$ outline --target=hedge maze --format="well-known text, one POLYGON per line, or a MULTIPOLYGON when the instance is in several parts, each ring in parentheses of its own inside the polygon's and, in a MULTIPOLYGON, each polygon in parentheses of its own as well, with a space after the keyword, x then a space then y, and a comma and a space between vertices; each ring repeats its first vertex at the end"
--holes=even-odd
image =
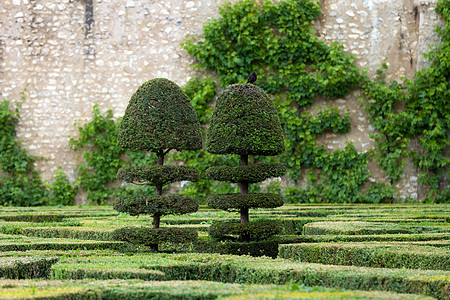
POLYGON ((239 212, 229 212, 201 206, 196 212, 184 215, 168 215, 160 220, 160 227, 168 231, 188 228, 198 233, 198 239, 185 243, 159 242, 159 253, 152 252, 151 245, 131 243, 117 240, 116 231, 126 226, 146 227, 154 218, 150 215, 135 216, 117 211, 111 207, 99 206, 29 208, 3 207, 0 214, 0 299, 319 299, 450 299, 450 205, 411 205, 285 205, 281 207, 252 211, 252 218, 278 224, 282 231, 263 245, 270 256, 261 256, 259 241, 250 241, 247 246, 233 247, 226 241, 216 241, 207 233, 211 225, 240 217, 239 212))

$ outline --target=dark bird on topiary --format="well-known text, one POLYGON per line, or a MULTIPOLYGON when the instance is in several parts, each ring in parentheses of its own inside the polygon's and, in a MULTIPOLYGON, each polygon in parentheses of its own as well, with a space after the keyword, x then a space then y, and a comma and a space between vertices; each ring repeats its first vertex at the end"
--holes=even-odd
POLYGON ((257 80, 257 76, 256 72, 253 72, 248 78, 248 79, 247 83, 251 83, 251 84, 255 82, 257 80))

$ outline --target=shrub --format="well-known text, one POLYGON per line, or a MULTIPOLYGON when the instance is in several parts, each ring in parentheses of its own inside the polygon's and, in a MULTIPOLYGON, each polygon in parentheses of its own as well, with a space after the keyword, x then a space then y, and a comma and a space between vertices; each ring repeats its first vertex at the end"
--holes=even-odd
MULTIPOLYGON (((233 223, 227 223, 213 227, 212 233, 220 231, 225 228, 239 234, 242 241, 248 242, 252 239, 257 240, 263 239, 280 232, 276 230, 270 231, 271 235, 258 231, 258 226, 249 225, 249 208, 271 208, 283 205, 283 200, 281 196, 274 194, 249 194, 249 183, 259 182, 271 177, 279 177, 285 173, 285 167, 278 164, 273 165, 265 163, 248 165, 249 155, 271 156, 284 152, 284 140, 283 133, 277 113, 273 104, 264 90, 252 84, 234 84, 227 87, 219 97, 216 104, 207 133, 206 150, 214 154, 236 154, 240 156, 241 166, 233 166, 212 167, 206 171, 206 176, 212 179, 231 182, 240 184, 240 194, 210 195, 207 200, 210 207, 228 210, 240 210, 241 225, 234 225, 233 229, 229 226, 233 223)), ((222 234, 213 236, 221 239, 222 234)))
POLYGON ((75 184, 71 184, 67 178, 66 174, 58 167, 56 174, 54 182, 48 185, 50 191, 49 198, 49 204, 54 205, 73 205, 78 188, 75 184))
MULTIPOLYGON (((0 102, 0 205, 11 206, 35 206, 45 204, 48 200, 48 192, 35 167, 34 163, 39 157, 29 155, 26 149, 22 147, 20 142, 15 139, 17 134, 15 126, 18 124, 20 116, 19 113, 20 103, 16 104, 16 109, 10 109, 10 101, 5 101, 0 102)), ((26 100, 23 96, 21 100, 26 100)))
POLYGON ((135 184, 155 186, 156 190, 156 196, 148 196, 142 192, 132 195, 118 197, 115 201, 114 208, 121 212, 127 212, 133 215, 148 214, 153 216, 153 228, 127 228, 120 229, 115 232, 116 239, 128 241, 133 243, 149 245, 153 251, 158 251, 158 243, 167 241, 177 243, 182 243, 197 239, 197 233, 186 229, 173 230, 168 228, 159 228, 161 215, 172 214, 183 214, 198 211, 198 200, 189 197, 175 195, 163 196, 163 186, 172 182, 184 180, 197 181, 199 177, 198 170, 192 167, 182 166, 164 166, 165 155, 171 150, 197 150, 202 148, 202 136, 197 115, 186 94, 172 81, 160 77, 146 82, 139 87, 130 100, 121 124, 118 139, 118 143, 120 147, 136 151, 150 151, 156 154, 158 159, 156 166, 123 167, 118 173, 117 178, 135 184))

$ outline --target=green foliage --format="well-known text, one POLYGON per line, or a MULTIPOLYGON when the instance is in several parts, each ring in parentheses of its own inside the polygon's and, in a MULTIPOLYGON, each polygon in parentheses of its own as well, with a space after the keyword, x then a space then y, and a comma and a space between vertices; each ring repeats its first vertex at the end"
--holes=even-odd
POLYGON ((138 227, 125 227, 115 230, 113 234, 113 239, 121 241, 126 241, 135 244, 147 245, 158 244, 163 242, 178 243, 184 243, 193 242, 197 240, 198 234, 196 229, 188 228, 164 227, 160 228, 138 227))
POLYGON ((286 124, 285 131, 287 137, 287 151, 290 155, 281 157, 281 161, 287 166, 291 176, 295 180, 299 179, 304 167, 309 168, 307 175, 307 189, 301 189, 297 187, 291 187, 286 190, 286 198, 289 203, 330 202, 345 203, 364 202, 368 201, 362 192, 361 186, 366 182, 370 175, 366 168, 372 152, 359 153, 352 143, 347 143, 344 149, 331 152, 324 147, 316 144, 317 136, 325 132, 344 133, 350 131, 350 121, 348 113, 342 118, 338 109, 328 107, 318 112, 314 117, 308 110, 298 116, 296 109, 292 109, 287 102, 283 102, 280 106, 282 124, 286 124))
POLYGON ((268 1, 257 2, 246 0, 234 4, 228 3, 220 8, 220 18, 211 20, 204 25, 201 41, 189 36, 183 46, 187 51, 197 59, 199 68, 207 68, 216 72, 223 86, 242 81, 248 76, 251 65, 259 75, 257 84, 270 93, 278 93, 283 90, 289 90, 288 98, 302 106, 311 104, 313 98, 319 94, 329 97, 336 97, 344 95, 352 88, 358 86, 360 78, 359 72, 352 62, 354 58, 342 52, 342 46, 335 44, 330 47, 316 37, 310 27, 319 15, 320 11, 319 5, 311 1, 294 0, 282 1, 275 3, 268 1))
POLYGON ((50 192, 49 197, 49 204, 54 205, 74 205, 75 196, 78 190, 77 185, 71 184, 67 178, 66 174, 59 168, 58 168, 56 172, 55 179, 52 183, 48 184, 48 188, 50 192))
POLYGON ((0 265, 0 278, 17 279, 45 278, 49 277, 51 266, 56 263, 60 259, 57 257, 19 257, 21 258, 10 259, 5 262, 5 259, 2 259, 2 263, 0 265))
POLYGON ((177 84, 169 80, 162 78, 157 78, 148 81, 140 86, 131 98, 122 121, 118 139, 119 146, 125 149, 150 151, 156 153, 173 149, 180 150, 197 150, 202 148, 202 138, 197 117, 188 97, 177 84))
MULTIPOLYGON (((447 271, 407 269, 390 269, 325 265, 321 264, 309 264, 265 257, 256 257, 212 254, 149 254, 97 256, 92 255, 85 257, 76 256, 67 258, 61 263, 54 265, 52 269, 52 278, 63 279, 76 279, 74 277, 64 276, 65 272, 73 274, 83 273, 87 270, 116 273, 127 271, 131 277, 148 270, 162 272, 167 280, 205 280, 235 283, 240 282, 251 284, 284 284, 288 282, 309 286, 336 287, 353 290, 358 289, 392 291, 404 293, 427 295, 440 299, 448 299, 448 288, 449 280, 447 271)), ((245 247, 245 243, 241 243, 241 247, 234 247, 235 251, 246 254, 262 247, 245 247)), ((395 295, 386 295, 387 299, 397 298, 395 295)), ((227 243, 217 245, 217 247, 227 247, 227 243)), ((410 299, 412 295, 407 295, 405 299, 410 299)), ((328 299, 326 294, 324 298, 328 299)))
POLYGON ((242 194, 235 193, 231 194, 217 194, 208 196, 207 200, 208 206, 213 208, 218 209, 229 211, 239 211, 240 209, 257 208, 273 208, 278 207, 283 205, 284 203, 283 197, 278 194, 262 193, 256 193, 242 194))
POLYGON ((443 188, 439 186, 439 178, 447 169, 447 176, 450 175, 447 167, 450 161, 448 154, 449 144, 448 133, 450 129, 450 79, 450 2, 441 0, 436 4, 436 11, 440 13, 445 22, 444 27, 436 29, 441 38, 442 44, 424 56, 431 62, 431 66, 416 73, 412 81, 407 81, 406 84, 408 89, 407 100, 405 107, 405 118, 408 135, 417 137, 421 148, 420 152, 411 151, 414 164, 424 171, 420 176, 421 181, 432 188, 428 196, 438 202, 450 202, 450 187, 443 188))
MULTIPOLYGON (((55 238, 59 238, 84 240, 113 241, 113 231, 97 230, 93 229, 83 230, 79 230, 75 227, 74 229, 72 226, 67 228, 63 227, 49 226, 51 227, 32 227, 22 228, 17 234, 25 235, 31 237, 39 237, 48 239, 55 238)), ((57 225, 61 226, 62 222, 57 225)))
MULTIPOLYGON (((108 110, 105 116, 102 114, 97 104, 93 108, 93 117, 92 121, 85 123, 82 127, 78 127, 79 135, 78 139, 70 138, 69 144, 72 150, 77 151, 84 150, 83 155, 84 161, 77 166, 78 175, 77 182, 81 188, 87 192, 87 200, 91 203, 97 204, 104 203, 114 195, 118 191, 118 187, 109 187, 106 185, 116 180, 116 175, 121 166, 124 165, 124 161, 121 157, 125 154, 124 150, 117 146, 117 140, 119 124, 113 118, 112 110, 108 110)), ((80 126, 76 122, 74 126, 80 126)))
POLYGON ((22 286, 6 285, 0 288, 0 294, 6 299, 12 299, 16 298, 27 299, 40 299, 63 300, 80 300, 85 299, 96 300, 105 299, 100 291, 96 291, 92 288, 88 287, 84 288, 79 286, 61 286, 61 284, 37 286, 31 283, 29 286, 22 286))
MULTIPOLYGON (((227 222, 230 226, 212 225, 229 239, 221 242, 201 235, 208 229, 201 221, 213 218, 218 221, 227 219, 232 214, 214 211, 205 207, 192 215, 169 217, 169 221, 177 221, 173 234, 178 235, 177 230, 186 227, 199 231, 199 241, 185 245, 161 244, 162 250, 171 250, 164 253, 148 253, 148 247, 122 242, 112 242, 114 230, 124 225, 146 226, 149 217, 136 218, 117 213, 109 206, 1 208, 0 219, 5 220, 0 227, 0 241, 0 293, 3 297, 11 295, 21 298, 38 297, 48 299, 57 294, 60 298, 71 299, 64 292, 67 285, 82 285, 105 297, 106 290, 115 289, 107 293, 113 299, 135 299, 139 297, 178 297, 183 300, 193 295, 207 299, 216 297, 217 293, 237 293, 233 288, 240 289, 238 282, 258 293, 266 290, 260 284, 273 284, 271 291, 283 291, 285 287, 297 291, 304 285, 313 290, 324 290, 323 286, 345 288, 351 290, 375 290, 394 291, 408 295, 386 294, 385 299, 415 299, 415 294, 432 296, 438 299, 447 299, 449 295, 450 273, 450 255, 450 205, 417 203, 397 205, 335 205, 286 205, 282 208, 258 210, 254 214, 263 218, 258 225, 227 222), (305 224, 311 234, 279 235, 270 240, 244 243, 235 241, 242 230, 249 232, 261 231, 267 235, 277 227, 276 222, 283 227, 283 234, 299 232, 305 224), (36 220, 38 216, 48 216, 49 222, 63 216, 68 220, 77 220, 72 227, 61 227, 61 223, 35 224, 28 222, 36 220), (36 286, 36 295, 28 290, 20 292, 20 287, 36 286), (62 287, 56 294, 46 290, 46 286, 62 287), (199 254, 199 251, 241 255, 199 254), (37 278, 33 280, 13 280, 5 278, 37 278)), ((307 295, 315 299, 319 296, 329 300, 335 293, 307 295)), ((153 234, 143 231, 140 239, 154 238, 153 234)), ((351 295, 339 293, 335 295, 347 299, 351 295)), ((361 299, 372 298, 369 294, 360 294, 361 299)), ((288 294, 298 299, 306 295, 288 294)), ((120 237, 130 238, 125 230, 120 237)))
POLYGON ((316 145, 317 136, 327 131, 344 134, 350 130, 350 124, 349 113, 342 118, 338 109, 328 107, 323 111, 319 111, 317 116, 312 116, 310 111, 305 111, 299 116, 296 109, 291 108, 288 102, 280 102, 281 121, 284 125, 284 130, 287 137, 287 142, 286 153, 290 154, 281 157, 281 162, 287 166, 292 178, 296 181, 300 177, 303 165, 310 167, 313 166, 319 169, 327 166, 328 162, 326 158, 332 156, 327 151, 324 146, 320 147, 316 145))
MULTIPOLYGON (((414 163, 421 171, 419 178, 420 182, 430 188, 426 201, 449 202, 450 187, 440 186, 440 182, 447 172, 450 159, 448 155, 448 134, 450 127, 450 105, 448 99, 450 99, 450 84, 448 79, 450 75, 450 40, 449 35, 450 5, 447 1, 439 0, 436 6, 436 11, 441 14, 445 22, 444 28, 436 28, 443 43, 425 55, 432 65, 417 72, 412 80, 403 78, 404 87, 394 81, 387 87, 382 76, 378 77, 381 81, 377 82, 366 81, 364 88, 364 92, 368 99, 365 105, 374 126, 379 132, 373 136, 377 143, 377 155, 379 163, 393 181, 399 179, 407 156, 411 157, 414 163), (419 150, 407 148, 408 141, 416 138, 420 146, 419 150), (399 108, 399 103, 403 108, 399 108)), ((382 75, 386 65, 377 72, 382 75)))
POLYGON ((153 166, 134 166, 124 167, 120 169, 117 175, 117 178, 126 182, 135 184, 160 185, 165 185, 171 183, 185 180, 194 182, 198 180, 199 176, 199 173, 197 169, 193 167, 181 166, 162 166, 157 165, 153 166))
MULTIPOLYGON (((146 153, 142 151, 131 151, 120 148, 117 144, 117 140, 121 119, 114 120, 111 109, 104 114, 100 111, 98 105, 94 105, 92 120, 82 125, 76 123, 75 126, 79 126, 79 138, 70 138, 70 144, 73 151, 83 151, 84 161, 77 166, 78 173, 77 182, 81 189, 87 191, 87 198, 90 203, 104 203, 115 197, 130 195, 136 195, 141 191, 152 195, 155 191, 154 187, 148 186, 120 188, 116 183, 116 176, 121 167, 127 167, 149 165, 154 165, 157 159, 155 153, 146 153)), ((229 156, 227 157, 210 154, 202 149, 198 151, 187 151, 170 153, 167 160, 172 163, 183 161, 189 166, 199 169, 200 181, 187 183, 181 193, 184 195, 194 197, 205 203, 206 196, 212 192, 227 193, 236 191, 236 187, 226 183, 217 183, 205 177, 205 169, 215 163, 229 165, 237 162, 236 157, 229 156)), ((197 104, 202 98, 209 106, 214 96, 211 89, 216 85, 207 77, 202 79, 193 79, 188 83, 187 94, 197 99, 197 104), (206 94, 207 98, 203 98, 206 94)), ((197 111, 200 120, 207 120, 213 111, 209 110, 209 115, 197 105, 197 111)), ((250 190, 255 191, 259 188, 255 185, 250 190)))
POLYGON ((273 177, 279 177, 283 176, 286 172, 286 167, 281 164, 276 164, 259 163, 255 164, 242 166, 234 166, 236 167, 225 166, 211 167, 206 170, 206 174, 207 178, 213 179, 219 181, 225 181, 235 183, 243 182, 254 183, 260 182, 273 177))
POLYGON ((377 71, 376 81, 369 80, 354 64, 354 57, 345 53, 341 44, 335 43, 329 46, 315 36, 311 26, 320 13, 319 3, 305 0, 287 0, 274 3, 267 1, 257 2, 246 0, 233 4, 227 3, 220 10, 220 17, 209 21, 205 24, 201 40, 189 36, 182 46, 197 59, 197 68, 206 68, 216 72, 222 85, 244 81, 251 69, 258 71, 258 85, 279 99, 276 104, 286 137, 286 153, 279 158, 290 170, 290 176, 296 183, 304 177, 305 168, 309 168, 307 188, 303 191, 298 186, 290 187, 285 191, 288 201, 299 202, 360 202, 388 201, 394 196, 392 184, 401 177, 406 157, 411 157, 417 167, 421 169, 420 182, 430 187, 428 201, 444 202, 449 200, 450 189, 442 184, 448 164, 449 98, 449 21, 449 1, 439 0, 435 10, 441 14, 445 22, 444 27, 436 29, 443 43, 426 55, 431 63, 430 67, 417 72, 413 80, 403 79, 404 87, 395 82, 385 86, 383 69, 377 71), (357 154, 351 144, 343 150, 349 157, 340 158, 348 161, 355 168, 346 170, 346 174, 332 174, 318 165, 334 164, 333 160, 342 153, 331 155, 323 148, 316 145, 316 136, 328 130, 344 134, 351 128, 347 115, 342 118, 337 110, 313 117, 306 111, 317 95, 330 99, 347 95, 349 91, 362 85, 368 102, 363 101, 376 132, 372 136, 376 143, 373 157, 391 179, 390 185, 374 185, 365 195, 360 188, 367 180, 368 172, 363 170, 367 165, 369 154, 357 154), (416 137, 421 147, 419 151, 411 150, 407 143, 416 137), (333 181, 337 177, 354 178, 350 186, 345 186, 343 180, 333 181), (354 159, 351 155, 356 155, 357 164, 351 163, 354 159), (374 190, 380 192, 382 196, 376 196, 374 190))
POLYGON ((217 241, 217 239, 209 238, 200 238, 195 246, 196 252, 201 253, 218 253, 222 254, 243 255, 249 255, 255 257, 265 256, 272 258, 276 258, 278 253, 278 241, 273 239, 266 240, 262 241, 248 241, 250 242, 231 241, 227 240, 223 241, 217 241))
POLYGON ((394 186, 390 184, 375 182, 373 182, 370 187, 365 193, 360 195, 362 197, 361 202, 364 203, 393 203, 394 201, 393 196, 396 195, 396 191, 394 190, 394 186))
MULTIPOLYGON (((120 148, 117 144, 117 138, 121 120, 114 121, 111 109, 104 115, 96 104, 93 109, 93 119, 79 127, 79 137, 69 139, 72 150, 79 151, 83 150, 84 161, 77 166, 78 174, 76 183, 80 185, 81 189, 87 191, 87 198, 90 203, 104 203, 113 198, 122 195, 136 195, 140 190, 153 195, 155 188, 150 186, 142 186, 137 189, 132 187, 125 188, 119 187, 115 184, 118 171, 122 167, 127 167, 147 165, 154 165, 157 159, 155 153, 146 153, 142 151, 131 151, 120 148)), ((176 152, 169 155, 168 161, 187 161, 186 165, 200 169, 200 178, 205 178, 204 173, 205 169, 211 165, 210 161, 217 161, 211 157, 218 157, 210 154, 203 150, 198 151, 192 151, 176 152)), ((211 180, 201 180, 197 182, 190 182, 182 192, 185 196, 194 196, 204 201, 211 190, 219 190, 225 192, 232 192, 236 189, 227 184, 220 184, 214 185, 211 180)), ((236 158, 224 157, 223 162, 232 161, 236 158)))
POLYGON ((27 238, 24 240, 12 240, 11 242, 3 241, 0 246, 0 251, 4 252, 15 251, 25 251, 42 250, 46 251, 53 250, 57 250, 64 251, 81 249, 88 250, 93 250, 110 249, 126 251, 130 249, 130 244, 118 241, 92 241, 78 240, 55 238, 56 239, 48 238, 27 238))
POLYGON ((308 173, 308 181, 309 185, 306 189, 302 191, 301 196, 305 197, 311 202, 327 202, 346 203, 365 202, 361 196, 361 185, 365 183, 369 177, 367 169, 367 165, 370 157, 370 153, 358 153, 352 144, 347 144, 344 150, 336 150, 331 153, 323 153, 320 158, 315 160, 313 166, 321 169, 322 173, 319 175, 311 169, 308 173))
POLYGON ((235 84, 227 87, 223 93, 218 97, 210 122, 207 133, 206 142, 206 148, 208 152, 215 154, 264 155, 262 156, 276 155, 284 151, 284 139, 282 130, 277 113, 272 101, 262 89, 252 84, 235 84))
MULTIPOLYGON (((215 154, 240 154, 240 167, 214 167, 211 171, 207 170, 207 177, 218 180, 235 182, 240 184, 240 194, 228 194, 210 195, 207 202, 210 207, 228 210, 240 210, 242 224, 232 228, 233 233, 240 234, 241 241, 246 242, 257 239, 263 240, 279 232, 272 230, 265 230, 266 226, 259 226, 255 223, 249 224, 249 208, 271 208, 281 206, 285 203, 280 195, 268 194, 249 193, 249 183, 255 183, 271 177, 276 177, 284 175, 285 167, 279 164, 272 165, 268 164, 248 164, 249 155, 270 156, 282 153, 285 149, 284 137, 279 118, 272 101, 262 89, 252 84, 234 84, 227 87, 217 100, 206 136, 206 151, 215 154)), ((230 229, 229 224, 225 227, 220 227, 226 231, 230 229)), ((215 238, 220 238, 221 234, 217 234, 215 238)), ((222 231, 218 229, 212 232, 222 231)))
POLYGON ((124 212, 134 216, 142 214, 159 215, 172 215, 170 214, 178 215, 196 212, 199 206, 197 200, 190 197, 179 195, 155 196, 145 195, 141 195, 133 195, 126 197, 123 196, 115 200, 113 208, 119 212, 124 212))
POLYGON ((202 148, 202 135, 197 115, 187 96, 177 84, 167 79, 157 78, 146 82, 140 86, 131 98, 126 110, 119 132, 118 143, 120 147, 133 150, 152 151, 158 156, 157 165, 148 166, 126 167, 121 168, 118 174, 118 178, 136 184, 143 184, 147 186, 155 186, 156 196, 149 196, 143 189, 134 195, 116 197, 114 207, 117 211, 129 213, 133 215, 150 214, 153 219, 153 228, 122 228, 114 233, 117 239, 150 246, 153 252, 158 252, 158 244, 162 242, 181 243, 197 240, 197 231, 185 228, 160 228, 160 219, 162 215, 192 213, 198 211, 198 202, 195 198, 179 195, 162 196, 163 186, 176 181, 188 180, 197 181, 200 173, 194 168, 187 166, 164 166, 165 156, 170 150, 197 150, 202 148))
MULTIPOLYGON (((407 153, 407 144, 411 139, 403 133, 406 124, 405 124, 403 116, 396 111, 398 104, 404 101, 405 96, 404 91, 400 84, 394 81, 390 86, 386 86, 383 81, 367 81, 364 87, 364 93, 369 101, 360 100, 369 114, 371 122, 377 132, 371 135, 376 142, 375 158, 386 173, 393 181, 398 180, 403 172, 404 157, 407 153)), ((383 68, 378 70, 379 75, 387 67, 383 64, 383 68)))
MULTIPOLYGON (((176 152, 169 156, 169 160, 184 161, 186 166, 194 167, 199 170, 199 180, 195 182, 190 182, 182 188, 181 194, 199 199, 200 203, 204 204, 208 195, 212 194, 229 193, 237 192, 238 188, 237 185, 226 182, 217 182, 206 177, 206 171, 211 165, 222 166, 227 166, 236 165, 238 161, 238 157, 232 155, 226 156, 211 154, 204 149, 197 151, 192 151, 176 152)), ((252 191, 258 191, 258 185, 251 185, 250 187, 252 191)))
MULTIPOLYGON (((127 151, 121 148, 117 144, 117 139, 121 120, 114 120, 112 110, 108 110, 105 115, 100 110, 97 103, 93 108, 93 120, 82 125, 76 123, 73 125, 78 126, 79 136, 77 139, 70 137, 69 144, 72 150, 77 151, 84 150, 83 155, 84 161, 79 163, 77 167, 78 175, 76 182, 82 190, 87 191, 87 199, 90 203, 97 204, 105 203, 109 200, 116 196, 124 194, 134 194, 138 189, 119 187, 116 181, 116 176, 119 169, 123 166, 153 164, 156 160, 156 155, 139 151, 127 151)), ((140 188, 149 191, 155 190, 151 187, 140 188)))
POLYGON ((386 223, 355 221, 350 222, 346 221, 337 221, 333 222, 312 222, 304 225, 303 230, 303 234, 308 235, 368 235, 391 234, 403 234, 407 233, 414 234, 428 232, 448 231, 444 228, 444 229, 422 226, 414 226, 410 224, 406 226, 396 223, 384 222, 386 223))
POLYGON ((190 102, 196 111, 198 120, 199 120, 200 124, 204 124, 211 118, 212 112, 212 108, 209 107, 209 105, 216 93, 216 85, 214 81, 210 76, 207 76, 203 78, 194 77, 190 79, 182 89, 190 99, 190 102))
MULTIPOLYGON (((25 148, 22 147, 20 141, 16 140, 16 127, 20 118, 19 109, 22 105, 18 102, 15 109, 10 108, 10 101, 3 100, 0 104, 0 205, 9 206, 34 206, 46 204, 48 200, 48 192, 44 184, 35 168, 34 162, 41 157, 30 156, 25 148)), ((22 96, 22 102, 26 98, 22 96)))
POLYGON ((279 257, 296 261, 335 265, 349 265, 370 267, 377 268, 401 268, 416 269, 439 270, 450 270, 450 252, 444 248, 440 249, 424 245, 404 245, 392 243, 375 243, 353 243, 350 245, 347 243, 327 243, 321 244, 315 243, 288 245, 280 245, 279 252, 279 257))
POLYGON ((250 237, 250 241, 262 241, 267 239, 277 234, 280 234, 282 230, 282 225, 279 221, 275 220, 263 219, 258 219, 253 221, 245 223, 241 223, 236 221, 214 222, 208 229, 208 233, 212 238, 220 240, 234 240, 239 241, 239 237, 244 235, 250 237))
POLYGON ((164 272, 152 270, 142 270, 141 274, 137 273, 130 274, 130 278, 126 278, 126 271, 78 269, 72 272, 68 270, 62 274, 54 274, 59 277, 75 279, 91 279, 91 280, 78 281, 68 280, 64 281, 58 280, 51 280, 41 284, 31 280, 16 281, 13 283, 9 281, 0 286, 0 294, 6 299, 18 298, 22 299, 75 300, 114 300, 118 299, 125 300, 147 299, 160 300, 208 300, 212 299, 229 300, 280 299, 288 300, 299 299, 319 299, 340 300, 344 299, 361 300, 370 299, 425 300, 430 299, 424 296, 414 295, 404 295, 378 291, 342 290, 318 287, 309 287, 294 283, 283 285, 260 285, 241 283, 230 283, 202 280, 165 280, 164 272), (121 278, 125 280, 107 280, 110 278, 121 278), (94 281, 90 278, 99 279, 94 281))
POLYGON ((251 1, 241 1, 234 4, 226 4, 220 9, 221 17, 205 24, 201 41, 189 37, 183 47, 198 60, 198 67, 207 68, 216 72, 222 85, 243 81, 248 74, 249 66, 258 71, 258 85, 279 99, 275 103, 286 138, 286 151, 280 157, 280 161, 288 167, 290 177, 297 183, 306 167, 310 168, 308 179, 308 188, 301 192, 297 186, 285 192, 289 202, 355 202, 362 198, 360 186, 365 183, 369 175, 366 169, 370 153, 358 153, 350 143, 344 150, 338 150, 334 154, 316 145, 316 140, 319 135, 327 131, 344 134, 350 130, 349 113, 342 116, 336 108, 326 108, 314 116, 304 109, 309 107, 315 97, 321 95, 330 99, 346 95, 350 90, 360 85, 365 77, 354 64, 354 57, 345 53, 342 46, 336 43, 329 46, 315 36, 310 26, 320 14, 320 7, 311 1, 288 0, 275 3, 265 1, 258 3, 251 1), (342 165, 349 169, 341 170, 342 165))

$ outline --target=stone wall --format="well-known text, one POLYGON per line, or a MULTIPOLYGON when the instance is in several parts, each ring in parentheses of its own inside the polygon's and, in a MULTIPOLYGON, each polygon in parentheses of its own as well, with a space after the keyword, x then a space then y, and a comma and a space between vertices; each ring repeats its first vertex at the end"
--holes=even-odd
MULTIPOLYGON (((199 75, 189 66, 194 61, 180 46, 186 35, 200 36, 204 21, 218 16, 218 9, 225 0, 166 1, 136 0, 2 0, 0 4, 0 99, 14 100, 20 98, 20 92, 25 91, 26 100, 22 107, 18 137, 31 154, 46 157, 37 163, 44 179, 51 181, 58 166, 71 178, 75 178, 75 168, 82 155, 70 150, 68 144, 69 136, 77 137, 77 129, 73 125, 75 121, 82 123, 90 119, 93 105, 97 102, 102 112, 112 108, 115 117, 122 116, 130 97, 139 85, 152 78, 165 77, 183 86, 191 77, 199 75)), ((315 25, 320 38, 330 43, 335 40, 343 44, 345 49, 357 57, 357 64, 362 68, 368 68, 371 75, 384 62, 389 63, 388 78, 400 81, 402 76, 411 78, 416 70, 425 64, 421 54, 438 41, 433 28, 441 22, 434 10, 435 1, 396 0, 321 0, 323 14, 315 25)), ((336 99, 332 104, 351 113, 353 127, 351 132, 345 136, 325 135, 319 142, 327 145, 330 150, 344 147, 347 141, 353 141, 358 150, 365 151, 373 147, 373 142, 368 136, 373 129, 357 102, 358 92, 356 91, 344 99, 336 99)), ((403 196, 418 197, 417 172, 410 163, 397 187, 403 196)), ((387 180, 376 166, 372 166, 373 180, 387 180)), ((316 99, 314 106, 324 105, 324 99, 316 99)))

